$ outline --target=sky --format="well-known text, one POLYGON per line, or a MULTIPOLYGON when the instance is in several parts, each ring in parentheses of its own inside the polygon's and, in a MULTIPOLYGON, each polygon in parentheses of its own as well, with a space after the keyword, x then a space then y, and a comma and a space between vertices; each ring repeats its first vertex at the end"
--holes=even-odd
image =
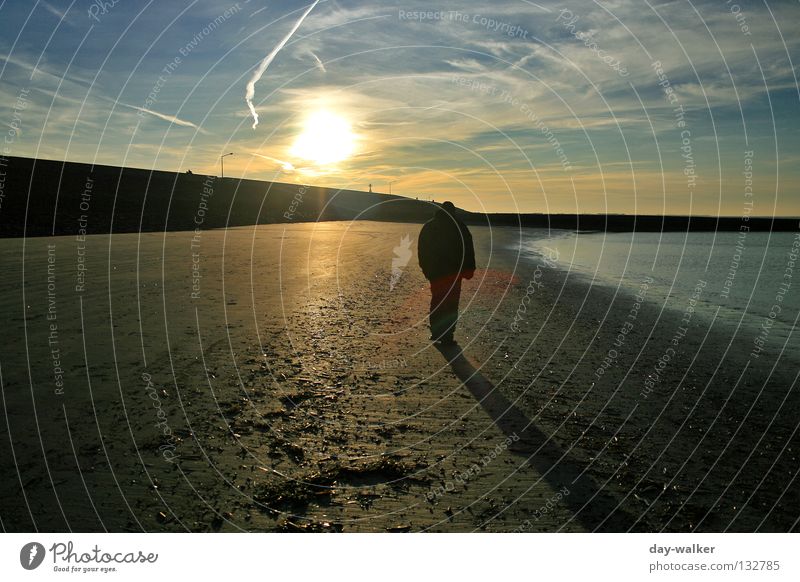
POLYGON ((219 175, 223 153, 226 176, 384 192, 454 203, 471 211, 516 212, 800 216, 800 87, 797 82, 800 59, 800 1, 637 1, 380 2, 320 0, 300 23, 313 1, 54 0, 25 2, 0 0, 0 129, 4 137, 2 154, 219 175), (297 27, 254 84, 253 106, 260 120, 256 128, 244 94, 260 63, 297 27))

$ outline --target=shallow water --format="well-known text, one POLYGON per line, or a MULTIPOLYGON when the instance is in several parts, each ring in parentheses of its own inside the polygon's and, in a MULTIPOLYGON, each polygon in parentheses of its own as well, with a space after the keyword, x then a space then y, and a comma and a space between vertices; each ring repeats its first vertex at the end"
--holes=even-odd
POLYGON ((701 288, 695 309, 698 315, 735 329, 740 333, 766 333, 769 341, 790 346, 797 343, 796 334, 792 337, 800 312, 800 235, 795 233, 733 232, 703 233, 569 233, 556 234, 546 239, 532 236, 520 244, 523 255, 534 261, 544 255, 555 260, 563 268, 596 284, 637 292, 644 281, 648 281, 647 299, 680 311, 687 309, 696 289, 701 288))

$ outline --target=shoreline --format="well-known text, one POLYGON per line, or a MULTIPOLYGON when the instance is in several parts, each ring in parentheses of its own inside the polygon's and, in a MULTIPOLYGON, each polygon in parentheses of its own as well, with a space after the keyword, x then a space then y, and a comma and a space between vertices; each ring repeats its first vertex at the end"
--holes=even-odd
MULTIPOLYGON (((589 392, 602 392, 603 413, 590 421, 588 433, 600 426, 603 452, 617 447, 637 416, 648 414, 650 419, 629 431, 636 442, 634 449, 664 461, 663 471, 670 479, 652 473, 656 463, 639 468, 637 483, 656 493, 657 504, 633 486, 625 494, 626 499, 641 497, 647 507, 645 514, 662 512, 676 506, 691 517, 682 526, 675 515, 664 524, 666 531, 683 531, 700 527, 699 531, 750 531, 767 528, 779 507, 786 507, 784 498, 796 498, 798 491, 791 463, 791 442, 796 440, 796 427, 791 419, 800 407, 792 389, 797 380, 797 364, 790 360, 787 370, 779 367, 797 340, 790 337, 770 350, 768 357, 753 362, 746 359, 751 334, 737 334, 737 330, 698 316, 679 337, 681 310, 648 301, 642 302, 635 328, 630 330, 626 317, 638 294, 622 286, 596 285, 580 274, 564 287, 560 287, 569 276, 562 269, 552 271, 562 310, 571 303, 574 321, 585 319, 589 329, 594 319, 596 332, 581 343, 588 350, 595 345, 606 347, 586 358, 597 364, 612 355, 613 362, 604 372, 602 381, 591 375, 592 367, 581 361, 566 374, 589 379, 589 392), (745 505, 763 497, 775 503, 761 519, 749 514, 750 506, 731 514, 707 501, 722 474, 733 474, 742 483, 754 484, 745 505), (755 466, 769 454, 777 465, 765 463, 753 478, 740 466, 738 471, 721 468, 721 459, 737 462, 728 447, 746 447, 738 462, 755 466), (656 369, 666 367, 668 372, 657 385, 658 404, 642 388, 656 369), (692 515, 688 510, 701 498, 709 504, 701 515, 692 515), (706 475, 698 456, 714 459, 712 475, 706 475), (768 483, 782 463, 789 477, 768 483), (675 357, 664 367, 664 353, 674 347, 675 357), (746 448, 749 438, 769 451, 746 448), (625 328, 627 339, 622 346, 615 342, 625 328), (661 448, 648 443, 648 439, 667 443, 661 448), (716 362, 716 368, 709 371, 704 368, 706 362, 716 362), (786 445, 779 450, 769 450, 777 441, 786 445), (607 415, 613 420, 610 429, 603 425, 607 415), (610 306, 606 311, 597 313, 597 306, 610 306), (689 403, 679 402, 690 393, 689 403), (658 434, 663 425, 667 437, 658 434), (776 489, 767 492, 767 483, 776 489)), ((631 453, 623 451, 617 467, 631 465, 631 453)), ((633 477, 610 469, 613 479, 627 481, 633 477)), ((579 443, 585 433, 572 430, 567 438, 579 443)), ((555 391, 553 398, 575 399, 561 389, 555 391)), ((565 418, 578 408, 563 407, 560 416, 565 418)), ((727 486, 717 502, 724 501, 729 493, 727 486)), ((784 523, 791 527, 792 519, 787 517, 784 523)), ((568 428, 562 422, 557 429, 568 428)), ((589 450, 598 450, 595 442, 589 450)), ((585 460, 595 463, 590 455, 585 460)))

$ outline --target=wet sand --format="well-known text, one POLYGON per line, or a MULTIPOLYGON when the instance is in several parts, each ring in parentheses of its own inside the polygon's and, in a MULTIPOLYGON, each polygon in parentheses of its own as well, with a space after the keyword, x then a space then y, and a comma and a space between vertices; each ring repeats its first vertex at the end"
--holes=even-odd
POLYGON ((797 339, 771 345, 763 357, 744 366, 754 338, 694 317, 676 345, 672 342, 685 314, 564 272, 547 261, 522 260, 514 249, 518 234, 513 228, 473 228, 479 271, 463 288, 457 348, 437 349, 428 342, 427 315, 429 292, 415 259, 416 246, 391 290, 393 252, 406 234, 415 242, 420 224, 328 222, 236 228, 210 231, 89 236, 84 250, 73 237, 0 240, 4 277, 0 299, 7 342, 0 359, 2 383, 2 527, 8 531, 767 531, 796 531, 800 512, 797 365, 785 355, 797 350, 797 339), (669 357, 652 387, 644 383, 670 347, 669 357), (618 337, 635 303, 638 316, 622 342, 618 337), (82 290, 79 249, 85 252, 82 290))

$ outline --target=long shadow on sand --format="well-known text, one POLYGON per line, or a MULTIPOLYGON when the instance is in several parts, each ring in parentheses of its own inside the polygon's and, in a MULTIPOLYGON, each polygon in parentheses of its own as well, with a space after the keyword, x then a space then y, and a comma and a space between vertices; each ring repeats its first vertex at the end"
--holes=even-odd
POLYGON ((529 420, 526 415, 497 390, 464 356, 460 347, 456 344, 449 346, 437 346, 455 374, 478 401, 497 427, 507 436, 519 435, 520 439, 510 451, 514 454, 523 457, 556 491, 566 487, 570 493, 561 500, 570 510, 581 525, 590 531, 627 531, 637 520, 618 507, 619 501, 605 491, 584 472, 585 468, 581 463, 572 458, 529 420))

